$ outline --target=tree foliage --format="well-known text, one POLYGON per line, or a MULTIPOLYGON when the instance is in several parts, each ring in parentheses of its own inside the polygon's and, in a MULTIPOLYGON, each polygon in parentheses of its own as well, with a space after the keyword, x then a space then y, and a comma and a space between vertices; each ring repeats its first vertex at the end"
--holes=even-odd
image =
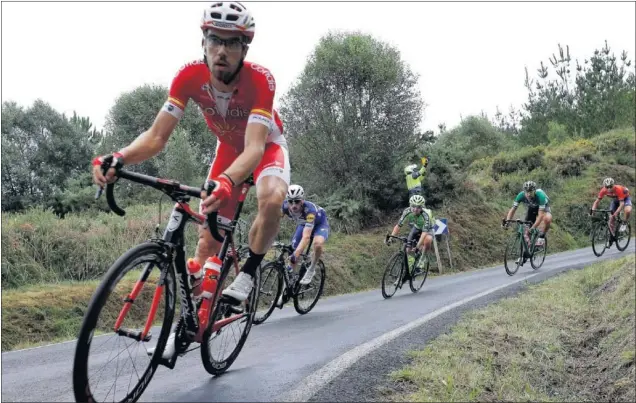
POLYGON ((528 91, 528 102, 523 105, 524 110, 519 137, 522 144, 531 145, 545 144, 549 142, 550 121, 564 126, 569 137, 579 137, 588 138, 611 129, 636 125, 635 106, 635 95, 636 91, 634 69, 630 68, 632 63, 624 50, 618 59, 606 42, 604 48, 595 50, 592 56, 582 62, 572 59, 568 46, 558 46, 558 54, 553 54, 549 59, 549 65, 541 61, 537 79, 532 79, 526 67, 526 76, 525 85, 528 91))
POLYGON ((21 210, 30 206, 44 204, 52 195, 65 190, 67 178, 76 176, 88 169, 95 145, 90 141, 93 137, 86 119, 83 126, 56 111, 48 104, 38 99, 30 108, 26 109, 13 102, 3 102, 2 110, 2 210, 21 210))
MULTIPOLYGON (((362 33, 330 33, 320 40, 299 78, 282 100, 281 112, 285 126, 285 131, 291 145, 291 159, 295 182, 301 182, 314 193, 333 194, 337 189, 341 198, 361 201, 358 205, 360 209, 372 207, 383 209, 395 206, 395 202, 403 198, 404 186, 401 176, 395 170, 405 155, 413 150, 421 139, 418 129, 424 106, 417 87, 418 78, 403 61, 397 48, 362 33)), ((331 204, 338 206, 338 211, 344 211, 339 204, 332 200, 331 204)))

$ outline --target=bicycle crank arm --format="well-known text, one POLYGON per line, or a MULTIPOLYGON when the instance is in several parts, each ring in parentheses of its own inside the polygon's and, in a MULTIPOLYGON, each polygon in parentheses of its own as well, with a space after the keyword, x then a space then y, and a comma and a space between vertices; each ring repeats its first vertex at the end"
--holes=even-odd
POLYGON ((314 289, 316 287, 311 287, 313 288, 307 288, 302 290, 297 293, 298 296, 302 295, 306 292, 314 289))
POLYGON ((152 336, 151 332, 147 332, 149 333, 142 339, 141 337, 142 331, 138 330, 134 330, 125 328, 121 328, 116 331, 117 334, 121 336, 125 336, 133 339, 137 341, 141 341, 148 342, 151 340, 152 336))

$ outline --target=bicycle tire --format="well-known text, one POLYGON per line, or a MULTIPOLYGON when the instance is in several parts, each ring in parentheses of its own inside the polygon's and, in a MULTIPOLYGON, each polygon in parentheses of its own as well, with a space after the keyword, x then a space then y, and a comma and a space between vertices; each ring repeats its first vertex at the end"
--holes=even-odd
MULTIPOLYGON (((217 360, 213 359, 209 342, 212 335, 213 324, 224 316, 230 308, 230 304, 224 301, 222 295, 218 296, 216 305, 212 311, 208 327, 204 332, 201 347, 201 357, 203 365, 207 372, 213 375, 219 375, 227 371, 238 356, 243 347, 248 336, 253 322, 256 305, 256 297, 260 279, 260 270, 256 270, 253 280, 253 287, 251 292, 246 301, 247 310, 247 314, 244 319, 239 319, 231 323, 245 320, 246 325, 241 334, 239 341, 234 349, 226 359, 222 360, 217 360)), ((217 293, 221 293, 225 287, 224 284, 232 268, 227 266, 233 265, 232 259, 227 259, 224 264, 221 276, 217 286, 217 293)), ((219 334, 226 326, 216 331, 219 334)))
POLYGON ((415 293, 419 291, 421 289, 425 282, 427 278, 429 270, 431 256, 427 252, 427 257, 425 269, 421 270, 423 271, 423 278, 421 282, 417 287, 414 283, 414 277, 413 275, 409 276, 409 286, 412 292, 415 293))
POLYGON ((594 226, 592 234, 592 246, 593 252, 597 257, 601 257, 605 251, 608 247, 609 231, 607 224, 603 223, 599 223, 594 226), (603 241, 602 248, 596 242, 601 240, 603 241), (599 252, 597 249, 597 247, 601 249, 599 252))
POLYGON ((545 260, 545 258, 547 254, 547 248, 548 246, 547 237, 544 237, 544 240, 543 249, 539 251, 537 255, 536 244, 534 247, 534 251, 530 259, 531 266, 534 270, 538 270, 543 264, 545 260), (541 256, 541 260, 540 263, 536 263, 536 259, 541 256))
POLYGON ((137 401, 148 385, 157 368, 170 333, 175 310, 176 280, 175 269, 172 262, 166 253, 166 247, 154 242, 145 242, 125 252, 109 269, 93 294, 87 308, 80 330, 75 351, 73 367, 73 388, 76 402, 92 402, 96 401, 90 388, 88 376, 88 357, 95 328, 100 314, 108 298, 116 285, 126 273, 136 266, 136 262, 146 257, 153 258, 158 264, 167 265, 165 280, 165 295, 166 301, 163 322, 155 350, 148 366, 132 391, 128 393, 122 401, 131 402, 137 401))
POLYGON ((402 251, 397 252, 391 257, 383 275, 381 291, 384 298, 387 299, 392 297, 397 291, 397 284, 392 293, 388 293, 385 287, 387 275, 389 275, 394 267, 398 259, 399 259, 400 268, 399 275, 396 280, 400 282, 404 273, 404 252, 402 251))
POLYGON ((260 297, 261 293, 262 283, 269 278, 269 274, 265 274, 269 269, 271 274, 271 272, 275 271, 277 280, 276 293, 272 302, 265 313, 265 314, 259 316, 255 312, 253 323, 255 326, 264 323, 269 318, 276 307, 276 303, 280 297, 282 293, 284 283, 282 269, 276 262, 270 262, 260 268, 261 273, 260 274, 259 296, 256 303, 256 311, 261 303, 260 297))
POLYGON ((511 236, 506 246, 504 254, 504 265, 506 272, 509 276, 513 276, 518 270, 521 264, 523 257, 523 246, 521 243, 521 236, 518 232, 511 236), (514 270, 508 267, 508 258, 509 256, 513 257, 515 254, 519 257, 519 261, 515 265, 514 270))
POLYGON ((300 282, 306 271, 307 270, 302 270, 299 274, 299 279, 296 283, 293 297, 294 303, 294 307, 297 313, 303 315, 309 313, 313 308, 316 304, 320 298, 323 292, 326 275, 326 271, 325 266, 322 260, 319 260, 317 264, 317 272, 320 272, 321 276, 318 292, 310 305, 307 309, 303 309, 300 305, 300 297, 299 293, 303 287, 307 287, 305 285, 301 285, 300 282))
POLYGON ((627 230, 619 237, 621 238, 617 237, 615 239, 616 246, 618 250, 622 252, 626 250, 630 242, 631 236, 631 226, 629 222, 622 222, 621 224, 617 225, 617 229, 620 228, 620 225, 624 224, 627 226, 627 230), (624 246, 619 245, 619 240, 624 239, 624 238, 628 239, 624 246))

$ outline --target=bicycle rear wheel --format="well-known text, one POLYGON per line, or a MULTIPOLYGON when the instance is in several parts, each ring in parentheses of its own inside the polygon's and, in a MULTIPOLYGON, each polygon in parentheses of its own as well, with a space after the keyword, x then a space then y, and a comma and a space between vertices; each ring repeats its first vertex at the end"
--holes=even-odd
POLYGON ((382 294, 385 299, 391 298, 397 291, 399 281, 400 281, 403 275, 404 267, 404 252, 402 251, 396 253, 391 257, 383 275, 382 287, 381 288, 382 294))
POLYGON ((598 257, 603 255, 608 246, 609 233, 609 229, 605 223, 599 223, 594 226, 592 234, 592 247, 594 254, 598 257))
MULTIPOLYGON (((246 301, 237 307, 228 302, 220 294, 211 316, 210 324, 204 333, 201 345, 201 356, 203 365, 207 372, 213 375, 220 375, 229 368, 238 356, 249 334, 253 322, 257 301, 260 279, 260 270, 256 270, 253 280, 253 288, 246 301), (228 354, 226 350, 217 354, 214 347, 218 339, 220 347, 229 347, 233 340, 237 344, 228 354), (225 337, 229 337, 229 341, 223 341, 225 337), (240 335, 237 341, 236 334, 240 335)), ((235 278, 235 273, 232 267, 225 267, 233 265, 232 259, 226 259, 220 279, 217 285, 217 293, 221 293, 235 278)))
POLYGON ((630 242, 631 232, 631 226, 629 222, 623 222, 619 225, 617 225, 616 230, 617 235, 615 240, 617 248, 621 252, 625 250, 628 246, 630 242), (620 231, 620 227, 623 225, 627 226, 624 231, 620 231), (624 241, 624 243, 621 242, 624 241))
POLYGON ((506 247, 504 257, 504 263, 505 269, 508 275, 513 276, 518 270, 522 262, 523 256, 523 247, 521 243, 521 236, 516 232, 513 236, 511 236, 506 247), (518 260, 514 261, 515 257, 518 257, 518 260))
MULTIPOLYGON (((420 290, 427 278, 428 273, 430 264, 430 260, 431 256, 427 253, 423 254, 425 255, 420 256, 419 260, 425 258, 426 260, 425 265, 420 270, 417 274, 412 274, 409 278, 409 286, 412 292, 414 293, 420 290)), ((414 264, 419 262, 416 261, 414 264)))
POLYGON ((280 266, 274 262, 270 262, 260 268, 260 282, 259 293, 257 299, 256 311, 254 317, 253 324, 256 325, 260 324, 267 320, 272 313, 276 306, 276 303, 282 292, 284 281, 280 266))
POLYGON ((301 285, 299 280, 303 278, 306 271, 305 265, 299 273, 299 279, 296 284, 293 297, 294 301, 294 307, 298 314, 303 315, 311 311, 318 301, 322 294, 326 277, 326 272, 324 264, 320 259, 316 265, 316 271, 310 283, 306 285, 301 285), (315 294, 311 292, 312 290, 316 290, 315 294), (308 305, 304 304, 309 301, 308 305))
POLYGON ((174 267, 171 259, 163 246, 153 242, 147 242, 133 248, 120 257, 111 267, 94 293, 89 304, 82 323, 77 342, 73 366, 73 386, 76 402, 113 401, 137 401, 149 383, 158 366, 169 335, 174 315, 175 306, 176 284, 174 267), (143 344, 150 340, 152 335, 140 341, 140 335, 147 321, 149 311, 156 309, 155 317, 162 321, 154 354, 149 358, 143 344), (92 381, 89 375, 89 363, 109 365, 115 359, 117 371, 104 371, 104 366, 96 373, 122 375, 124 379, 119 383, 117 379, 110 383, 98 380, 92 381), (99 353, 89 360, 95 333, 103 333, 94 349, 99 353), (142 275, 135 283, 135 278, 127 274, 140 265, 143 265, 142 275), (109 347, 119 347, 119 353, 105 354, 102 350, 109 347), (134 356, 147 362, 145 371, 141 365, 136 365, 134 356), (115 323, 121 317, 124 321, 119 325, 120 332, 114 332, 115 323), (133 359, 132 365, 120 364, 120 360, 133 359), (137 381, 131 390, 130 387, 136 375, 137 381), (137 342, 137 349, 131 351, 131 347, 137 342), (160 305, 150 305, 153 300, 160 305), (152 278, 150 274, 156 274, 156 278, 152 278), (116 297, 109 301, 110 296, 116 297), (102 390, 105 395, 101 398, 102 390))

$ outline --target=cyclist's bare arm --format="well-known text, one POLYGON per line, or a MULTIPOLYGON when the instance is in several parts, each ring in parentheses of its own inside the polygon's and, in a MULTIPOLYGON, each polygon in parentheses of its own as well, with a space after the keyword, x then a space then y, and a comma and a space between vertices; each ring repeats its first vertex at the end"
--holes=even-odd
POLYGON ((397 225, 395 225, 391 234, 391 236, 395 236, 399 233, 400 227, 397 225))
MULTIPOLYGON (((142 162, 156 155, 162 151, 179 120, 165 111, 160 111, 152 125, 148 130, 140 135, 129 145, 121 150, 122 158, 125 164, 130 165, 142 162)), ((93 181, 103 187, 108 182, 112 182, 115 170, 111 168, 104 176, 99 166, 93 166, 93 181)))
POLYGON ((513 206, 509 211, 507 216, 506 219, 507 220, 511 220, 515 213, 517 208, 516 206, 513 206))
POLYGON ((302 253, 308 244, 313 230, 313 227, 308 228, 306 226, 303 230, 302 237, 300 242, 298 246, 294 252, 294 254, 297 258, 302 253))
POLYGON ((247 125, 245 136, 245 146, 243 151, 230 166, 225 172, 231 179, 236 184, 243 182, 254 170, 260 162, 263 156, 267 139, 269 132, 269 127, 257 122, 252 122, 247 125))
POLYGON ((600 198, 597 198, 594 202, 591 208, 592 210, 596 210, 601 200, 600 198))
POLYGON ((164 111, 160 111, 152 125, 149 129, 140 135, 129 145, 121 150, 124 162, 128 165, 137 164, 142 162, 160 153, 163 149, 179 121, 177 118, 164 111))

